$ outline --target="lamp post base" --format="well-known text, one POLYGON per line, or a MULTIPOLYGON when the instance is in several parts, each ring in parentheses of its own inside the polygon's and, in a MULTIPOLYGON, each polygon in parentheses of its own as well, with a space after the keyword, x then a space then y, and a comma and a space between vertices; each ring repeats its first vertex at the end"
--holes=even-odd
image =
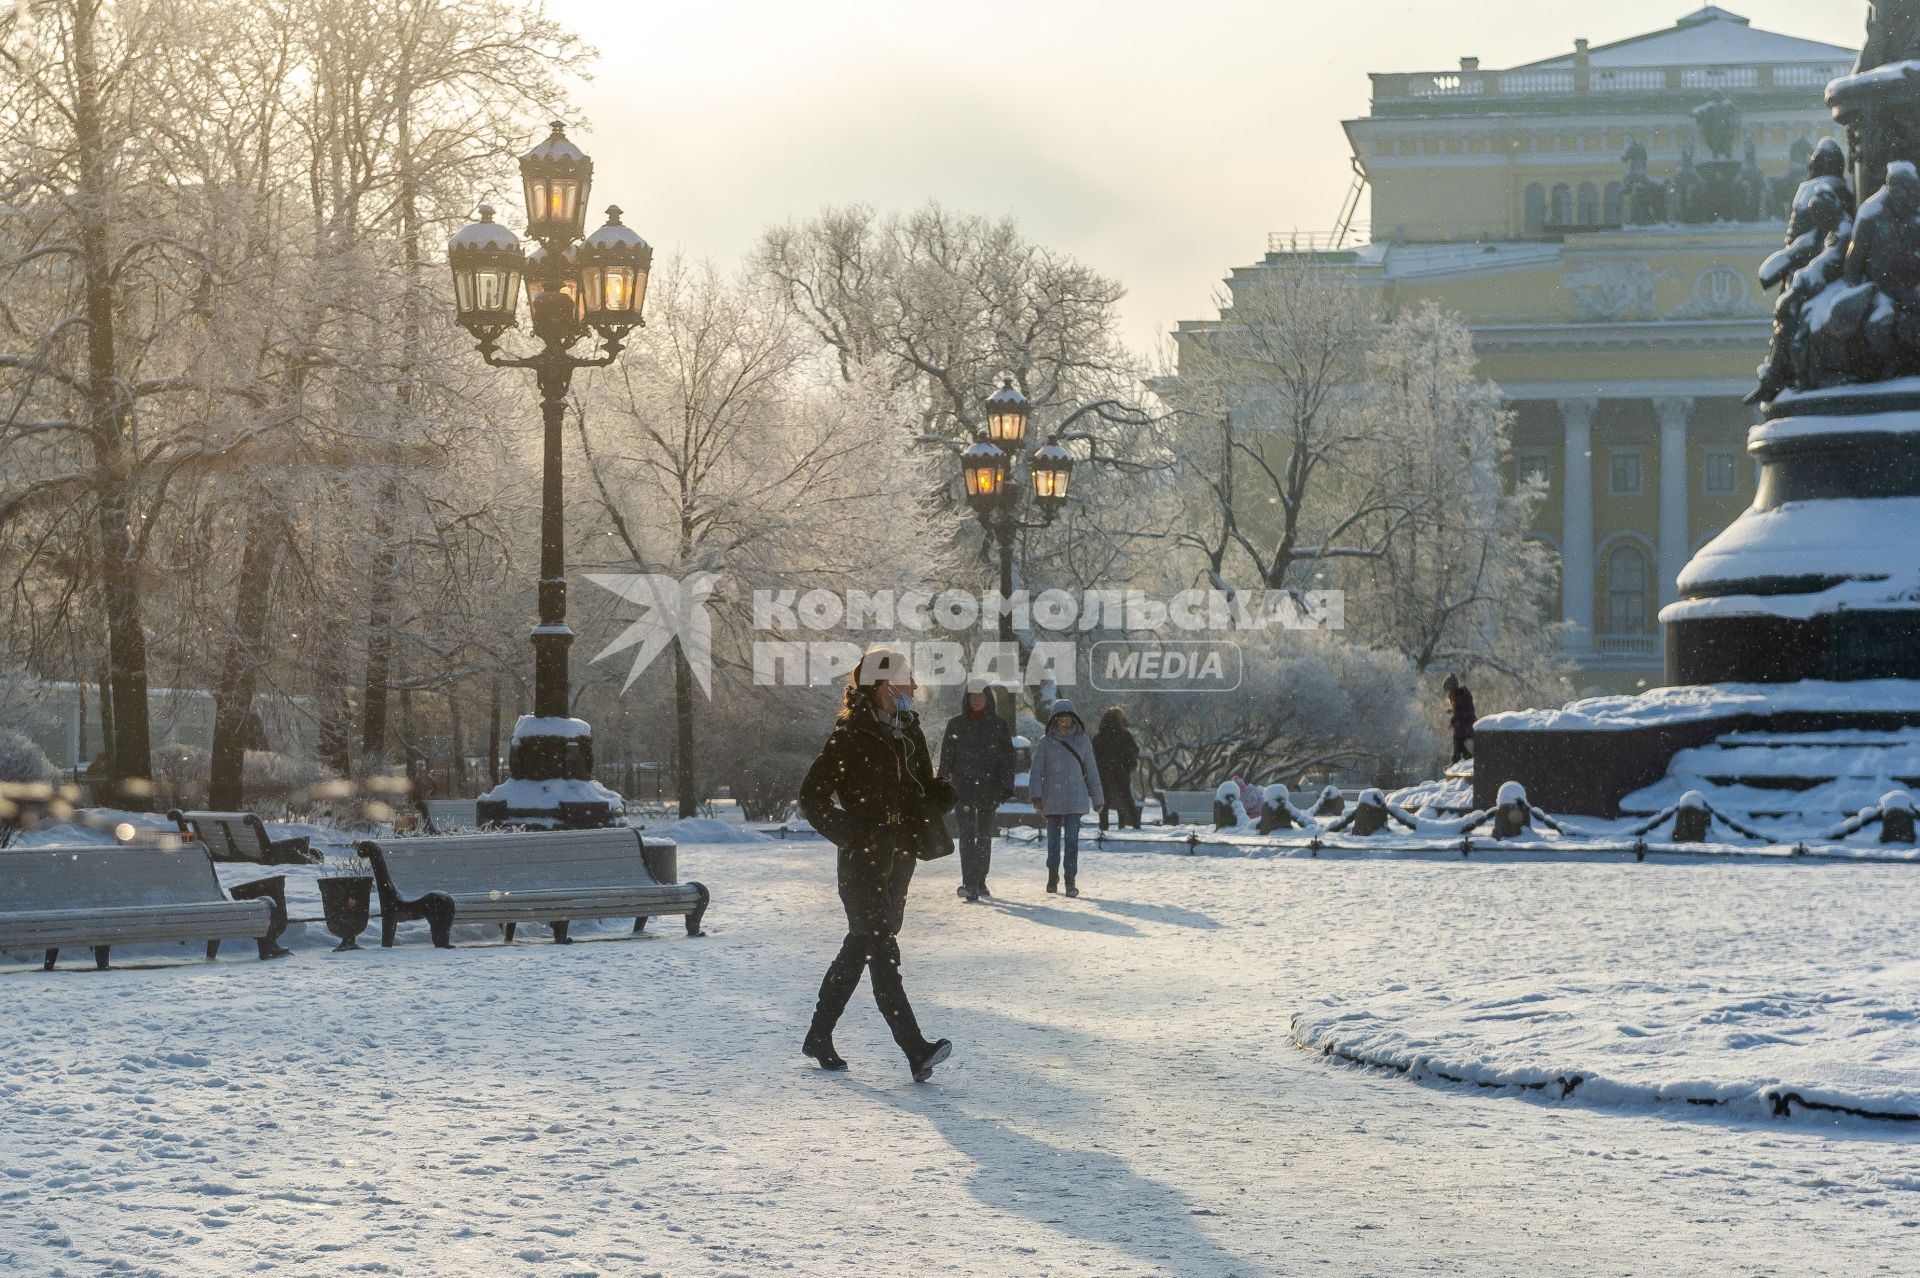
POLYGON ((478 825, 501 825, 532 829, 571 829, 600 828, 625 824, 624 801, 618 793, 593 779, 591 731, 586 721, 573 718, 522 716, 517 722, 509 752, 509 779, 478 798, 475 817, 478 825))

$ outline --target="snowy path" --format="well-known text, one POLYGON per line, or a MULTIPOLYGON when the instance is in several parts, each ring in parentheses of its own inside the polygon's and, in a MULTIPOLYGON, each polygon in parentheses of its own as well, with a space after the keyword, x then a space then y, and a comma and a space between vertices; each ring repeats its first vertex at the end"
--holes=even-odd
POLYGON ((927 1087, 912 1085, 863 989, 838 1039, 853 1072, 823 1076, 796 1053, 815 982, 841 931, 826 844, 682 847, 682 873, 714 886, 711 935, 430 951, 418 926, 398 951, 328 955, 316 929, 282 962, 0 975, 0 1273, 28 1275, 733 1275, 795 1274, 1124 1275, 1913 1274, 1920 1271, 1920 1133, 1888 1124, 1547 1103, 1332 1064, 1288 1045, 1288 1019, 1322 999, 1490 980, 1525 970, 1678 985, 1706 970, 1806 990, 1911 960, 1920 925, 1920 874, 1905 866, 1567 864, 1264 860, 1089 853, 1079 902, 1044 896, 1031 849, 1000 854, 994 907, 956 903, 947 862, 921 873, 904 938, 910 986, 928 1029, 956 1039, 956 1057, 927 1087))

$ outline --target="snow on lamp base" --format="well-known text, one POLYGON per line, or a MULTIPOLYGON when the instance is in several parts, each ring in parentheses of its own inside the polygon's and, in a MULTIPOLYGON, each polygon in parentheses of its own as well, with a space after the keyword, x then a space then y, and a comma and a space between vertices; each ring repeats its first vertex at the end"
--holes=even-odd
POLYGON ((587 829, 625 824, 624 801, 618 793, 594 780, 591 728, 583 719, 521 716, 516 723, 509 751, 509 778, 478 798, 475 815, 478 824, 536 829, 587 829))

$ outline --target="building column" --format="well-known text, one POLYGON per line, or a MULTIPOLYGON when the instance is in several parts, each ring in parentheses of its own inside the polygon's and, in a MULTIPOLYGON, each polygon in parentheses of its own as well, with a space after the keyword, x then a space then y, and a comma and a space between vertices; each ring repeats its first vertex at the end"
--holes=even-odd
POLYGON ((1591 421, 1597 402, 1592 399, 1564 399, 1557 402, 1563 423, 1564 460, 1562 504, 1562 616, 1572 626, 1565 645, 1572 651, 1590 651, 1594 642, 1594 585, 1591 421))
POLYGON ((1658 550, 1659 562, 1658 598, 1661 606, 1671 602, 1677 597, 1676 579, 1689 558, 1687 423, 1693 400, 1683 397, 1655 398, 1654 405, 1660 424, 1660 462, 1658 550))

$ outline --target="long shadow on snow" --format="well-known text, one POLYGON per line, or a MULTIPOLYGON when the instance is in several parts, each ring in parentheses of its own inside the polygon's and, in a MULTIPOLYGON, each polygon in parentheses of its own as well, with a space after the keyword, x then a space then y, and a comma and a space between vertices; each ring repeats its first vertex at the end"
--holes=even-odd
POLYGON ((849 1088, 928 1120, 953 1149, 971 1159, 977 1168, 968 1181, 970 1193, 986 1207, 1030 1220, 1076 1238, 1120 1250, 1175 1273, 1217 1275, 1221 1278, 1259 1278, 1272 1272, 1224 1249, 1196 1224, 1198 1211, 1183 1191, 1140 1174, 1123 1159, 1104 1151, 1054 1145, 1019 1131, 986 1114, 968 1112, 956 1097, 936 1089, 885 1089, 847 1079, 849 1088))
POLYGON ((1088 910, 1072 910, 1034 903, 1019 902, 994 897, 987 899, 992 907, 1003 912, 1024 917, 1041 924, 1072 931, 1093 932, 1116 936, 1142 936, 1139 929, 1126 922, 1088 910))

